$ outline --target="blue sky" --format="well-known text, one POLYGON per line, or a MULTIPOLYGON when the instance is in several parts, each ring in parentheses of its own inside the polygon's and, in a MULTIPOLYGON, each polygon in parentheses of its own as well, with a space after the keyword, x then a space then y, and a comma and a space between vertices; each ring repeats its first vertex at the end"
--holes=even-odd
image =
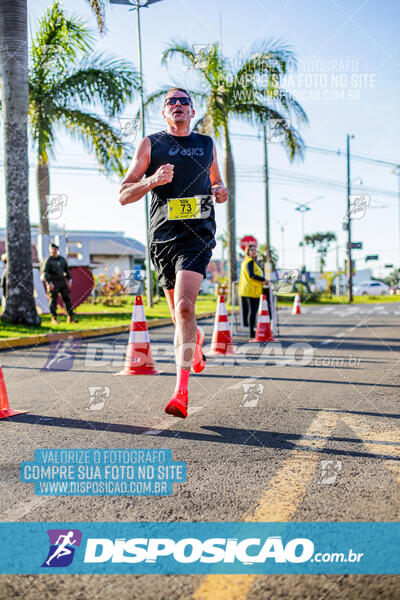
MULTIPOLYGON (((346 133, 355 134, 351 143, 352 153, 400 163, 399 139, 400 127, 400 46, 398 32, 400 5, 396 0, 285 0, 278 3, 272 0, 201 0, 164 0, 142 11, 142 44, 146 91, 150 92, 162 85, 174 82, 188 88, 195 84, 195 73, 183 68, 178 60, 167 68, 160 66, 160 55, 172 38, 186 39, 193 45, 222 41, 223 52, 232 58, 239 52, 244 53, 254 41, 266 38, 280 39, 290 46, 297 56, 299 68, 288 83, 288 89, 294 93, 307 113, 310 123, 300 131, 307 145, 345 151, 346 133)), ((271 242, 282 256, 282 237, 279 224, 284 224, 285 267, 298 268, 300 256, 301 220, 293 204, 283 201, 283 196, 301 203, 323 195, 309 206, 313 209, 305 217, 306 232, 333 230, 338 234, 339 262, 343 264, 345 237, 342 227, 346 199, 344 190, 327 187, 320 179, 345 182, 346 170, 345 157, 307 152, 304 162, 291 164, 280 144, 270 143, 269 148, 271 175, 271 242)), ((121 230, 141 241, 145 239, 143 203, 120 208, 117 200, 118 180, 108 180, 94 172, 52 170, 51 175, 51 192, 67 194, 68 202, 61 219, 67 229, 104 229, 121 230)), ((364 242, 364 250, 355 252, 358 267, 363 268, 365 254, 380 254, 380 263, 374 263, 374 275, 384 275, 384 263, 400 263, 398 203, 398 179, 390 167, 380 167, 353 160, 351 178, 362 178, 363 186, 354 185, 354 193, 370 187, 389 191, 393 194, 371 193, 371 204, 364 217, 353 221, 353 240, 364 242)), ((261 139, 233 135, 233 151, 238 172, 237 193, 237 235, 253 234, 262 242, 265 236, 262 170, 263 156, 261 139)), ((111 6, 106 10, 107 34, 97 40, 96 50, 103 50, 137 63, 136 16, 124 6, 111 6)), ((57 141, 56 158, 57 165, 93 166, 94 162, 81 145, 74 143, 60 130, 57 141)), ((84 0, 69 0, 63 4, 67 10, 85 18, 95 31, 96 22, 84 0)), ((44 0, 28 0, 30 33, 35 32, 38 19, 50 3, 44 0)), ((231 133, 257 136, 258 130, 234 119, 231 124, 231 133)), ((37 223, 38 213, 33 170, 31 176, 31 220, 37 223)), ((155 111, 149 119, 147 129, 149 133, 162 128, 162 119, 155 111)), ((220 233, 225 229, 225 208, 219 205, 217 220, 220 233)), ((307 265, 315 268, 315 253, 310 248, 307 252, 307 265)), ((329 255, 328 268, 336 268, 336 253, 334 249, 329 255)), ((134 116, 138 107, 128 105, 124 116, 134 116)), ((3 205, 0 209, 0 225, 5 226, 5 211, 3 205)), ((219 160, 222 167, 223 151, 219 146, 219 160)))

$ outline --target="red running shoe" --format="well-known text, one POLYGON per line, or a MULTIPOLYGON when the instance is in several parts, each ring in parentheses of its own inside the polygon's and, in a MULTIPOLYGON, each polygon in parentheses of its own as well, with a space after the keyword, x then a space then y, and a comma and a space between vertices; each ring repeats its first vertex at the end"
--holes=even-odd
POLYGON ((202 350, 202 346, 204 341, 205 335, 204 330, 198 326, 197 331, 197 339, 192 361, 192 369, 195 373, 199 373, 203 371, 206 365, 206 358, 202 350))
POLYGON ((188 390, 178 389, 174 394, 172 398, 168 403, 165 408, 165 412, 168 414, 176 417, 185 418, 187 417, 188 393, 188 390))

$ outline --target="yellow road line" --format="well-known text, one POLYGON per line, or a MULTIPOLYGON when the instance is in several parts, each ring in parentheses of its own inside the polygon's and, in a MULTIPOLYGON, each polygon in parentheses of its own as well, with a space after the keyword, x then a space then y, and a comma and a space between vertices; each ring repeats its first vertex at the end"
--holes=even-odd
MULTIPOLYGON (((400 427, 378 419, 374 416, 348 415, 342 415, 341 418, 356 434, 361 439, 368 450, 374 454, 392 455, 400 458, 400 427), (391 442, 397 445, 380 444, 375 442, 391 442)), ((383 460, 384 466, 394 474, 398 483, 400 483, 400 463, 392 460, 383 460)))
MULTIPOLYGON (((311 481, 320 458, 319 452, 293 449, 276 474, 270 481, 267 488, 258 501, 256 507, 244 514, 242 520, 248 522, 287 522, 292 518, 305 495, 307 488, 311 481)), ((239 575, 208 575, 193 595, 193 600, 245 600, 256 576, 239 574, 239 575)), ((304 437, 297 442, 297 446, 315 447, 317 449, 322 449, 331 435, 339 418, 338 413, 325 413, 321 412, 315 417, 304 436, 322 436, 320 440, 309 440, 304 437)))

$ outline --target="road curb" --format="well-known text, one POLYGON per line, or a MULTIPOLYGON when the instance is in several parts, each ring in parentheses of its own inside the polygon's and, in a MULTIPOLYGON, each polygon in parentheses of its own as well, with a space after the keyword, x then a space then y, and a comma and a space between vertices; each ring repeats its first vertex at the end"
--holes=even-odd
MULTIPOLYGON (((130 329, 130 323, 126 325, 122 325, 92 329, 68 331, 64 331, 57 333, 40 334, 15 338, 8 338, 0 341, 0 350, 7 350, 19 347, 28 347, 45 344, 72 336, 74 338, 89 338, 128 332, 130 329)), ((171 325, 174 321, 169 317, 147 320, 147 325, 148 329, 171 325)), ((214 316, 215 312, 208 312, 195 315, 197 319, 209 318, 214 316)))

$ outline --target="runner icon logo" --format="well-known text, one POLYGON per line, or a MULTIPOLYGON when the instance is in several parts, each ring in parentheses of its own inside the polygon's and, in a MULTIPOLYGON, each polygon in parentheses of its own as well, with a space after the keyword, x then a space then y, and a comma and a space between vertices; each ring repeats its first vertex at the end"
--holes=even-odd
POLYGON ((280 143, 285 140, 286 132, 290 125, 290 122, 286 119, 280 118, 270 120, 270 125, 267 136, 269 142, 274 143, 280 143))
POLYGON ((80 350, 81 344, 81 338, 70 335, 67 338, 50 341, 49 357, 45 365, 42 370, 46 370, 67 371, 71 369, 74 363, 76 353, 80 350))
POLYGON ((64 194, 50 194, 46 195, 46 199, 47 207, 45 212, 45 216, 50 220, 56 220, 61 217, 64 208, 67 204, 68 197, 64 194))
POLYGON ((321 463, 321 476, 319 482, 321 484, 329 485, 330 484, 335 484, 337 479, 338 475, 342 469, 342 461, 338 460, 339 461, 329 460, 322 460, 321 463))
POLYGON ((101 410, 104 408, 105 402, 110 396, 110 387, 104 386, 88 386, 89 396, 89 401, 88 405, 84 410, 101 410))
POLYGON ((74 557, 75 548, 80 546, 82 539, 82 532, 79 530, 57 529, 47 530, 50 546, 46 561, 40 566, 56 568, 69 566, 72 562, 74 557))
POLYGON ((264 390, 264 384, 242 383, 243 393, 243 399, 240 407, 256 407, 260 400, 264 390))

